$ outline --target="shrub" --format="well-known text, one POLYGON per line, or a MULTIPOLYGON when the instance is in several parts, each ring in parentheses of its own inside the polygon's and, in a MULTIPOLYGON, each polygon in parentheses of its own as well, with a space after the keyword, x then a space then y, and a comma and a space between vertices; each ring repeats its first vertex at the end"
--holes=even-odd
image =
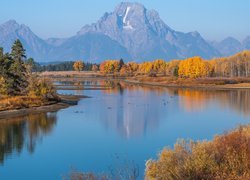
POLYGON ((6 95, 7 93, 7 89, 8 91, 5 78, 0 76, 0 95, 6 95))
POLYGON ((227 133, 221 136, 216 136, 213 141, 209 142, 208 141, 198 142, 188 141, 190 142, 183 141, 179 141, 175 146, 173 150, 168 148, 164 149, 159 156, 159 160, 149 160, 146 164, 146 179, 206 179, 210 180, 215 179, 250 179, 250 125, 239 128, 229 133, 227 133))
POLYGON ((29 82, 28 90, 29 94, 29 96, 34 96, 41 97, 48 100, 57 99, 56 92, 52 84, 49 80, 50 79, 43 78, 39 78, 35 76, 31 76, 29 82))

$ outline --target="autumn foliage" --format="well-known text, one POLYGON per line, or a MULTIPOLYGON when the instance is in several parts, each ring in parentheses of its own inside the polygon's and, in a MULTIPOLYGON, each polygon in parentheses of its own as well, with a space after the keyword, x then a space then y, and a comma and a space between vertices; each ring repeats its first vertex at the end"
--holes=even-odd
POLYGON ((171 77, 190 78, 220 77, 250 77, 250 51, 244 51, 229 57, 220 58, 216 58, 211 60, 205 60, 198 56, 189 58, 182 60, 173 60, 168 62, 161 59, 157 59, 151 62, 150 61, 141 63, 132 62, 124 63, 118 60, 106 60, 100 64, 100 72, 107 74, 115 74, 113 73, 124 75, 133 75, 138 74, 152 75, 152 73, 171 77))
POLYGON ((81 61, 76 61, 73 65, 73 67, 75 71, 79 71, 79 72, 83 70, 84 66, 83 62, 81 61))
POLYGON ((123 65, 124 65, 123 60, 108 60, 104 61, 104 62, 100 64, 100 71, 103 73, 118 73, 121 69, 123 65))
POLYGON ((181 77, 197 78, 200 77, 208 77, 210 73, 210 66, 209 62, 202 60, 201 57, 194 57, 187 59, 180 62, 178 70, 178 75, 181 77))
POLYGON ((161 153, 158 160, 149 160, 146 165, 146 179, 205 179, 210 180, 219 179, 231 179, 229 180, 240 179, 244 180, 246 179, 250 179, 250 125, 245 127, 241 127, 229 133, 227 133, 221 136, 216 136, 213 141, 194 142, 192 141, 189 142, 183 141, 178 142, 173 149, 165 148, 161 153))

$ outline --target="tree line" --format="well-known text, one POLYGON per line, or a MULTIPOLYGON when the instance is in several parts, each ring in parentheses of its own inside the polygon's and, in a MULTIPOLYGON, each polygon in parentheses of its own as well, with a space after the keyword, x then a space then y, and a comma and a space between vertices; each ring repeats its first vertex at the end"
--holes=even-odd
MULTIPOLYGON (((68 61, 66 62, 60 62, 49 64, 44 65, 34 62, 33 61, 33 66, 32 70, 33 72, 37 72, 54 71, 72 71, 76 69, 74 67, 75 61, 68 61)), ((93 66, 97 66, 96 64, 90 63, 89 62, 85 63, 83 61, 79 60, 79 61, 83 63, 84 66, 83 67, 81 70, 87 71, 91 71, 93 66)))
POLYGON ((205 60, 198 56, 180 60, 173 60, 169 62, 161 59, 157 59, 151 62, 146 62, 140 63, 132 62, 124 63, 123 59, 117 60, 106 60, 99 64, 85 63, 82 60, 56 63, 55 64, 41 65, 37 63, 31 58, 27 59, 25 55, 25 51, 22 46, 21 42, 18 39, 13 45, 10 55, 9 53, 4 54, 2 48, 0 48, 0 83, 6 80, 5 87, 1 87, 2 92, 7 90, 5 89, 24 89, 20 86, 26 86, 24 81, 28 79, 25 77, 27 66, 31 72, 56 71, 74 71, 72 70, 81 71, 92 71, 96 72, 98 71, 104 74, 118 74, 126 76, 131 76, 139 74, 145 74, 149 76, 155 76, 158 74, 171 77, 191 78, 210 77, 250 77, 250 51, 243 51, 232 56, 220 58, 216 58, 209 60, 205 60), (16 87, 10 87, 12 86, 18 86, 16 87))
MULTIPOLYGON (((161 74, 167 76, 186 78, 214 77, 250 77, 250 51, 244 51, 229 57, 220 58, 216 58, 209 60, 205 60, 198 56, 189 58, 182 60, 174 60, 167 62, 161 59, 158 59, 151 62, 146 62, 140 63, 132 62, 124 63, 122 59, 120 60, 107 60, 101 63, 98 67, 98 69, 101 73, 110 74, 118 73, 122 75, 146 74, 150 76, 153 76, 157 74, 161 74)), ((97 67, 95 65, 95 72, 96 70, 97 67)))
POLYGON ((96 72, 98 71, 105 74, 118 74, 128 76, 132 76, 138 74, 145 74, 151 76, 156 76, 157 74, 161 74, 165 76, 173 77, 190 78, 213 77, 250 77, 250 51, 243 51, 230 57, 216 58, 209 60, 202 59, 201 57, 197 56, 181 60, 173 60, 168 62, 161 59, 157 59, 151 62, 144 62, 140 63, 132 62, 124 63, 123 59, 117 60, 106 60, 99 64, 85 63, 81 60, 74 62, 73 61, 67 62, 63 62, 56 64, 42 65, 36 64, 34 67, 34 71, 38 72, 45 71, 70 71, 74 70, 79 71, 92 71, 96 72))

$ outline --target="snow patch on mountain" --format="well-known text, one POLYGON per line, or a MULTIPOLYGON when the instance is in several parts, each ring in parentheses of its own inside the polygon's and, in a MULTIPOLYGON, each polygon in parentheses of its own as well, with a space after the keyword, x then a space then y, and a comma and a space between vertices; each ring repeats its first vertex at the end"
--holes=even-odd
POLYGON ((129 19, 127 22, 127 17, 131 8, 132 7, 127 7, 125 15, 123 19, 123 26, 124 24, 123 28, 126 29, 132 29, 130 30, 134 29, 131 25, 129 19))

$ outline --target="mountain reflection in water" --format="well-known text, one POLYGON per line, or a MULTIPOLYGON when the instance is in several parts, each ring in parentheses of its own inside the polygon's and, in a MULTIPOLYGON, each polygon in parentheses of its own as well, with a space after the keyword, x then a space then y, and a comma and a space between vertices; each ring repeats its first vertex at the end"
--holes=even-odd
MULTIPOLYGON (((186 123, 192 124, 194 121, 185 122, 187 113, 192 113, 196 115, 187 117, 194 120, 197 113, 202 112, 205 119, 201 124, 211 120, 209 117, 205 117, 208 109, 214 106, 219 108, 211 111, 214 112, 229 110, 233 112, 243 117, 246 119, 250 117, 250 90, 204 90, 151 87, 133 85, 117 81, 106 81, 102 80, 94 81, 90 81, 67 83, 61 82, 57 85, 77 86, 94 88, 111 87, 107 89, 91 90, 69 90, 61 92, 67 93, 92 96, 93 98, 87 99, 83 99, 78 106, 72 107, 65 111, 60 111, 57 113, 49 113, 33 114, 23 117, 13 118, 0 121, 0 166, 4 165, 4 161, 9 158, 11 159, 13 154, 19 155, 25 150, 31 154, 34 153, 37 145, 42 142, 43 137, 52 133, 57 126, 57 115, 68 120, 62 123, 76 123, 76 126, 83 128, 88 127, 90 122, 96 122, 106 129, 116 133, 113 136, 127 140, 140 140, 147 136, 147 138, 159 131, 161 133, 165 132, 165 129, 160 131, 162 125, 170 123, 169 127, 165 125, 169 131, 179 123, 185 124, 186 123), (181 120, 174 124, 173 120, 176 114, 181 114, 181 120), (85 111, 82 113, 78 112, 85 111)), ((59 132, 64 130, 59 128, 59 132)), ((80 134, 79 138, 83 138, 80 134)), ((168 132, 173 134, 175 132, 168 132)))

